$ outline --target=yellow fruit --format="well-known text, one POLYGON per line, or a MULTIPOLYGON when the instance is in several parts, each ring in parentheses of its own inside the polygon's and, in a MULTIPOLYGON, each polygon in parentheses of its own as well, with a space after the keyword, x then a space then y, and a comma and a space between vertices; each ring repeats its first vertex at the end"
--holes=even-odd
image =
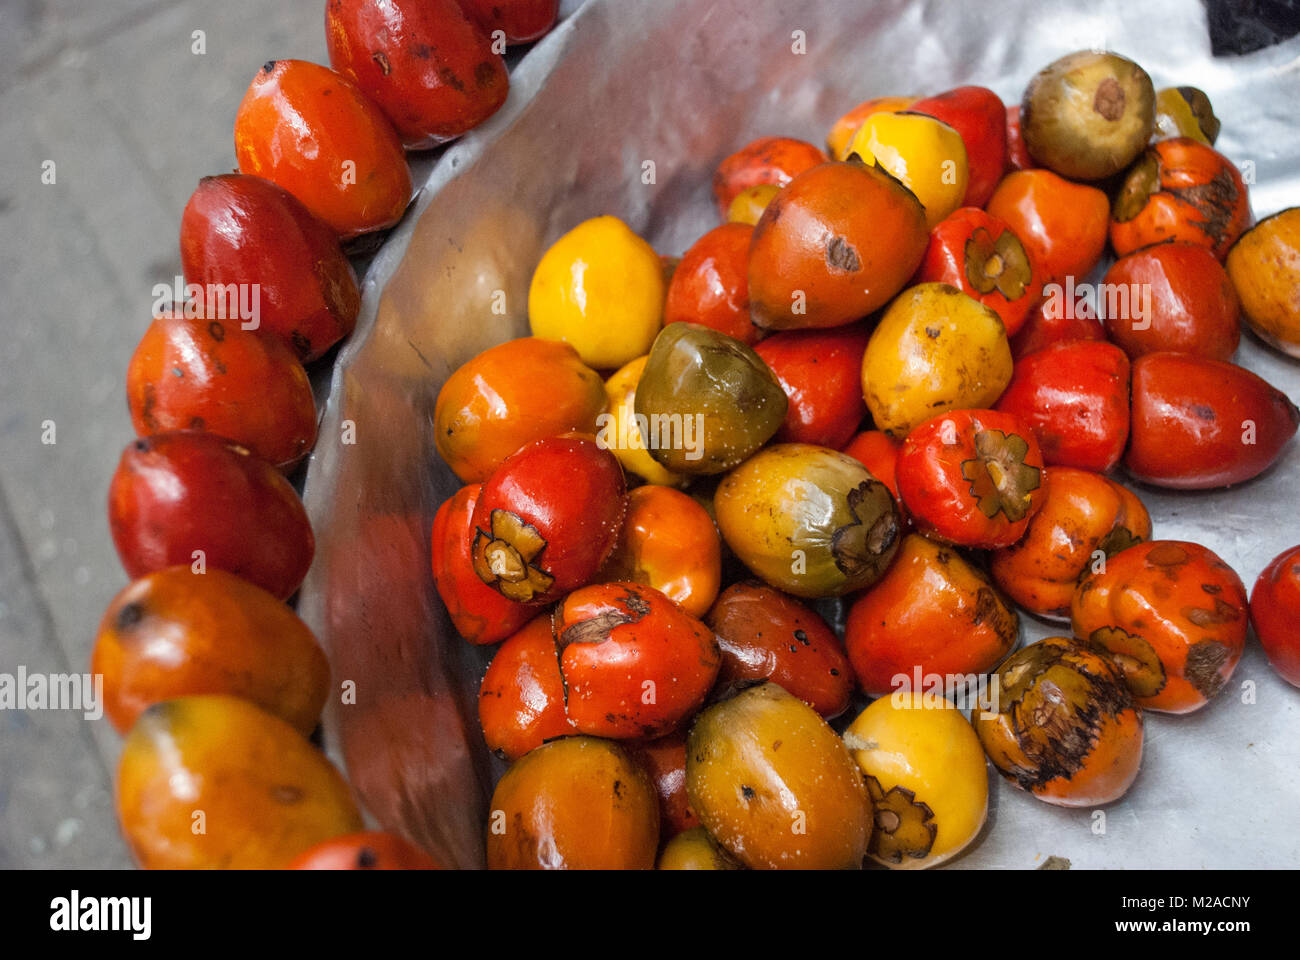
POLYGON ((532 278, 529 296, 529 319, 533 335, 572 344, 585 364, 600 369, 614 369, 647 352, 661 325, 665 290, 663 265, 655 251, 620 220, 609 215, 586 220, 557 240, 543 255, 532 278))
POLYGON ((984 752, 973 728, 962 712, 941 697, 915 692, 896 692, 873 701, 845 731, 844 740, 867 779, 875 810, 875 825, 867 855, 889 867, 908 869, 931 867, 959 853, 977 836, 987 817, 988 777, 984 752))
POLYGON ((608 412, 597 419, 600 431, 597 435, 602 445, 613 452, 625 470, 642 478, 652 485, 680 486, 686 478, 665 468, 647 450, 644 437, 636 423, 634 405, 636 388, 648 359, 648 354, 636 358, 623 366, 606 381, 605 388, 608 404, 608 412))
POLYGON ((877 163, 911 190, 924 205, 927 228, 931 229, 960 206, 965 196, 969 176, 967 155, 961 136, 953 128, 934 118, 918 114, 881 112, 871 114, 856 131, 847 147, 849 155, 856 154, 868 165, 877 163))
POLYGON ((744 189, 733 198, 728 210, 728 221, 753 225, 756 224, 769 203, 780 191, 780 187, 773 184, 759 184, 744 189))
POLYGON ((865 400, 877 428, 900 440, 913 427, 949 409, 990 408, 1011 382, 1012 358, 1005 328, 997 313, 956 288, 942 283, 923 283, 906 290, 891 303, 870 339, 863 358, 862 383, 865 400))

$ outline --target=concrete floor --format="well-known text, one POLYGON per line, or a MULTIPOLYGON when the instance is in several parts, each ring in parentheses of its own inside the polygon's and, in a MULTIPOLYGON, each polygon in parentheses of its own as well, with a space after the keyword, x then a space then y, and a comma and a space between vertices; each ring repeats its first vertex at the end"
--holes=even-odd
MULTIPOLYGON (((176 231, 185 202, 200 176, 234 169, 231 123, 247 83, 265 60, 288 56, 325 62, 322 0, 0 0, 0 308, 4 315, 0 355, 0 672, 86 672, 97 623, 110 598, 126 583, 109 536, 104 507, 107 486, 121 450, 132 436, 124 398, 125 365, 150 316, 153 286, 180 273, 176 231), (194 31, 204 30, 205 53, 194 53, 194 31), (54 183, 41 181, 52 160, 54 183)), ((111 777, 120 741, 108 723, 71 712, 0 710, 0 867, 121 867, 130 864, 112 810, 111 777)))

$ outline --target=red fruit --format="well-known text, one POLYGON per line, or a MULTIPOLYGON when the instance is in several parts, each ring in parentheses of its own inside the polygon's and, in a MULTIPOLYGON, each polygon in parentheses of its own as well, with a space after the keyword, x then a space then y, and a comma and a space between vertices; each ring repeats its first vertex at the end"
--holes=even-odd
POLYGON ((1120 461, 1129 432, 1129 360, 1121 349, 1104 341, 1080 340, 1055 343, 1027 356, 1015 364, 1011 381, 995 408, 1016 416, 1032 427, 1046 463, 1103 473, 1120 461))
POLYGON ((969 177, 963 206, 982 207, 990 198, 1002 177, 1007 165, 1007 109, 1001 100, 992 90, 978 86, 964 86, 914 102, 905 111, 929 115, 953 127, 961 137, 967 153, 969 177))
POLYGON ((686 791, 685 771, 686 757, 686 737, 684 732, 676 732, 650 741, 627 744, 628 750, 645 768, 654 784, 659 798, 661 834, 668 839, 684 830, 699 826, 699 820, 691 809, 686 791))
POLYGON ((1015 415, 1000 411, 974 409, 949 411, 917 426, 905 439, 897 463, 897 483, 903 500, 920 532, 938 540, 959 545, 989 549, 1008 546, 1019 540, 1046 497, 1046 480, 1042 455, 1030 425, 1015 415))
POLYGON ((110 485, 108 502, 110 530, 125 570, 132 579, 181 563, 196 570, 212 566, 235 574, 286 600, 298 588, 310 565, 314 551, 314 539, 307 515, 294 489, 276 469, 237 444, 212 434, 185 430, 138 439, 126 447, 110 485))
POLYGON ((581 734, 618 739, 657 737, 669 732, 701 706, 717 676, 721 657, 713 632, 654 588, 634 583, 620 582, 589 586, 571 593, 554 611, 554 629, 571 722, 581 734))
POLYGON ((1188 353, 1225 362, 1235 353, 1240 339, 1240 305, 1230 277, 1213 254, 1202 246, 1176 242, 1159 244, 1127 254, 1111 266, 1105 277, 1106 287, 1126 291, 1130 310, 1106 315, 1105 323, 1109 338, 1134 359, 1146 353, 1165 351, 1188 353))
POLYGON ((532 442, 505 460, 486 480, 472 516, 471 560, 479 579, 512 601, 535 604, 549 603, 590 582, 613 551, 624 519, 626 488, 622 470, 614 454, 598 445, 595 439, 574 433, 532 442))
POLYGON ((1255 584, 1250 597, 1250 613, 1259 639, 1274 670, 1290 684, 1300 687, 1300 546, 1295 546, 1277 556, 1263 571, 1255 584))
POLYGON ((482 489, 482 484, 471 484, 462 488, 439 507, 432 525, 432 570, 436 587, 457 632, 470 643, 481 645, 496 643, 512 635, 537 614, 536 609, 510 600, 482 582, 474 571, 471 556, 473 537, 472 515, 482 489))
POLYGON ((1239 484, 1260 474, 1274 462, 1300 426, 1300 412, 1289 398, 1257 375, 1233 364, 1176 353, 1151 353, 1138 358, 1132 365, 1132 395, 1131 438, 1124 465, 1137 480, 1172 489, 1207 489, 1239 484))
POLYGON ((203 178, 187 203, 181 222, 180 245, 185 282, 228 291, 231 284, 244 286, 251 296, 252 284, 257 284, 258 329, 282 339, 304 363, 317 358, 354 329, 360 300, 355 274, 333 231, 314 217, 291 193, 260 177, 228 174, 203 178))
POLYGON ((1041 301, 1029 314, 1024 325, 1010 342, 1013 359, 1017 362, 1023 357, 1042 349, 1050 344, 1066 340, 1105 340, 1105 331, 1100 321, 1090 313, 1075 311, 1072 304, 1065 308, 1064 304, 1041 301), (1045 310, 1050 304, 1051 310, 1045 310))
POLYGON ((714 174, 713 191, 721 217, 725 220, 731 201, 743 190, 763 183, 783 187, 799 174, 828 160, 822 150, 810 143, 793 138, 769 136, 756 139, 722 161, 714 174))
POLYGON ((850 440, 867 413, 861 387, 861 367, 870 332, 862 323, 826 330, 793 330, 776 333, 758 344, 754 350, 767 364, 780 383, 788 399, 787 413, 783 424, 775 436, 774 442, 808 443, 838 449, 850 440))
POLYGON ((305 369, 282 341, 254 330, 242 330, 239 318, 224 320, 185 317, 183 309, 172 309, 155 318, 135 350, 127 370, 127 401, 137 435, 146 436, 185 428, 215 433, 247 448, 256 456, 282 469, 292 466, 310 450, 316 438, 317 425, 314 398, 305 369))
POLYGON ((494 51, 488 34, 464 12, 455 0, 329 0, 326 10, 326 34, 331 66, 356 84, 388 117, 407 149, 425 149, 457 137, 485 121, 504 103, 508 92, 508 76, 502 56, 494 51))
POLYGON ((816 612, 789 596, 769 586, 755 582, 736 583, 721 594, 705 621, 717 636, 723 658, 717 681, 719 691, 733 692, 769 679, 806 703, 828 720, 847 710, 853 690, 853 673, 839 638, 816 612))
POLYGON ((751 322, 747 281, 748 255, 753 225, 738 223, 726 223, 709 231, 696 241, 675 266, 668 287, 664 311, 664 323, 681 322, 697 323, 712 328, 750 345, 758 341, 761 331, 751 322))
POLYGON ((1009 337, 1017 333, 1041 297, 1042 283, 1025 246, 1006 223, 974 207, 962 207, 932 228, 927 251, 913 282, 942 282, 956 287, 996 312, 1002 320, 1009 337))
POLYGON ((567 716, 563 681, 560 670, 550 614, 542 614, 505 641, 497 651, 481 682, 478 702, 480 723, 487 747, 503 759, 514 761, 547 740, 574 733, 567 716))
POLYGON ((423 851, 398 835, 377 831, 367 831, 334 838, 312 847, 292 862, 288 869, 303 870, 436 870, 439 866, 423 851))
POLYGON ((1022 134, 1020 119, 1020 104, 1006 106, 1006 135, 1008 168, 1014 170, 1027 170, 1037 168, 1037 164, 1030 155, 1022 134))
POLYGON ((301 60, 268 61, 256 74, 239 106, 233 131, 239 172, 264 177, 293 194, 313 214, 344 239, 392 226, 403 214, 411 195, 411 179, 400 139, 385 115, 350 79, 326 67, 301 60))
POLYGON ((457 0, 465 14, 475 21, 489 37, 496 30, 501 30, 509 44, 531 42, 546 34, 553 26, 558 15, 559 0, 457 0))

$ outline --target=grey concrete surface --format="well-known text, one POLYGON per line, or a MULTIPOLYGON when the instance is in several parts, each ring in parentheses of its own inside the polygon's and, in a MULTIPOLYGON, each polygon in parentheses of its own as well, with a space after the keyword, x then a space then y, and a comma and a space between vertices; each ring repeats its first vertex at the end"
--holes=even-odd
MULTIPOLYGON (((109 536, 104 506, 109 479, 131 431, 122 388, 127 360, 149 319, 154 283, 170 283, 180 269, 176 235, 182 208, 200 176, 234 169, 231 123, 246 85, 264 60, 289 56, 324 62, 323 0, 0 0, 0 400, 0 672, 87 672, 96 625, 109 600, 126 583, 109 536), (205 53, 194 52, 196 30, 203 31, 205 53), (53 183, 41 179, 52 161, 53 183)), ((105 720, 86 720, 78 711, 0 710, 0 867, 122 867, 130 864, 112 812, 111 782, 120 740, 105 720)))

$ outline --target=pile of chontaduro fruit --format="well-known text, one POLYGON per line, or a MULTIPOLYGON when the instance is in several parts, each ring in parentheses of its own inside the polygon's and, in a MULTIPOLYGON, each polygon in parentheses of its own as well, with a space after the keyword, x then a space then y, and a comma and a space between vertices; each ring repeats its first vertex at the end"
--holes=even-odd
MULTIPOLYGON (((1188 87, 1156 92, 1140 67, 1113 54, 1078 53, 1049 66, 1010 110, 987 88, 866 101, 837 121, 822 149, 780 136, 754 141, 719 165, 713 187, 724 220, 678 259, 661 257, 614 216, 579 223, 542 256, 527 304, 532 335, 481 352, 445 381, 434 410, 437 454, 464 484, 432 518, 432 578, 458 633, 472 644, 500 644, 481 684, 479 710, 485 744, 510 763, 483 818, 490 867, 826 868, 933 865, 957 854, 980 833, 988 801, 987 759, 1012 783, 1053 804, 1094 806, 1122 796, 1141 763, 1143 709, 1189 713, 1217 694, 1241 657, 1250 617, 1278 673, 1300 686, 1300 547, 1278 558, 1261 576, 1249 607, 1241 580, 1206 546, 1155 539, 1141 498, 1109 474, 1182 490, 1241 484, 1274 463, 1298 426, 1296 406, 1263 380, 1231 363, 1242 317, 1272 345, 1300 356, 1300 209, 1253 226, 1243 177, 1211 146, 1219 127, 1205 95, 1188 87), (1020 609, 1073 630, 1017 652, 1020 609), (1118 257, 1098 295, 1084 292, 1109 243, 1118 257), (850 719, 857 694, 876 699, 850 719)), ((256 331, 189 301, 157 316, 131 363, 127 391, 139 439, 127 448, 109 494, 111 531, 132 582, 107 610, 94 653, 112 723, 126 733, 116 792, 124 834, 146 867, 429 868, 431 860, 398 836, 365 832, 349 787, 309 741, 330 685, 328 664, 309 630, 286 605, 312 562, 313 532, 285 474, 315 443, 316 415, 303 368, 352 330, 359 298, 340 242, 392 224, 410 197, 403 151, 449 140, 493 113, 506 91, 496 38, 531 40, 554 21, 554 0, 329 0, 326 16, 333 70, 299 61, 269 62, 254 80, 235 124, 240 174, 203 180, 186 210, 180 238, 187 282, 223 287, 259 283, 263 307, 256 331)))
MULTIPOLYGON (((1187 87, 1158 92, 1138 64, 1110 53, 1080 52, 1056 61, 1032 80, 1018 109, 981 87, 867 101, 836 122, 827 147, 774 136, 752 142, 718 166, 713 188, 724 220, 677 258, 663 258, 614 216, 581 222, 545 252, 532 279, 528 307, 532 336, 492 346, 457 369, 439 392, 433 422, 438 454, 465 485, 442 505, 432 526, 433 577, 456 630, 471 644, 500 644, 480 686, 479 715, 486 744, 509 764, 485 813, 489 867, 719 869, 930 867, 958 854, 981 833, 989 798, 986 759, 1012 784, 1051 804, 1091 807, 1119 799, 1138 775, 1145 710, 1191 713, 1219 693, 1242 655, 1252 611, 1241 579, 1205 545, 1156 539, 1143 500, 1112 474, 1173 489, 1209 489, 1247 482, 1276 461, 1300 422, 1289 398, 1232 362, 1243 317, 1271 343, 1300 356, 1300 209, 1253 227, 1244 178, 1211 144, 1219 129, 1205 94, 1187 87), (1068 633, 1018 649, 1018 610, 1068 624, 1068 633), (1118 257, 1101 284, 1088 283, 1108 244, 1118 257), (856 693, 875 699, 850 720, 856 693)), ((1300 685, 1300 547, 1267 570, 1253 598, 1257 630, 1279 674, 1300 685)))
POLYGON ((496 113, 507 97, 506 45, 536 40, 555 23, 559 0, 328 0, 323 7, 331 68, 299 60, 269 61, 258 71, 238 109, 233 136, 239 172, 203 178, 185 208, 179 233, 186 299, 158 312, 129 363, 126 394, 137 438, 125 451, 109 489, 109 526, 131 584, 113 599, 99 629, 91 667, 103 676, 107 717, 126 737, 117 778, 118 815, 133 856, 144 867, 426 868, 435 864, 401 837, 366 831, 350 789, 310 740, 331 686, 329 664, 309 629, 284 602, 296 592, 311 564, 315 540, 304 508, 287 477, 316 441, 317 412, 305 367, 351 333, 361 304, 355 273, 342 244, 394 225, 408 207, 412 186, 405 153, 452 141, 496 113))

